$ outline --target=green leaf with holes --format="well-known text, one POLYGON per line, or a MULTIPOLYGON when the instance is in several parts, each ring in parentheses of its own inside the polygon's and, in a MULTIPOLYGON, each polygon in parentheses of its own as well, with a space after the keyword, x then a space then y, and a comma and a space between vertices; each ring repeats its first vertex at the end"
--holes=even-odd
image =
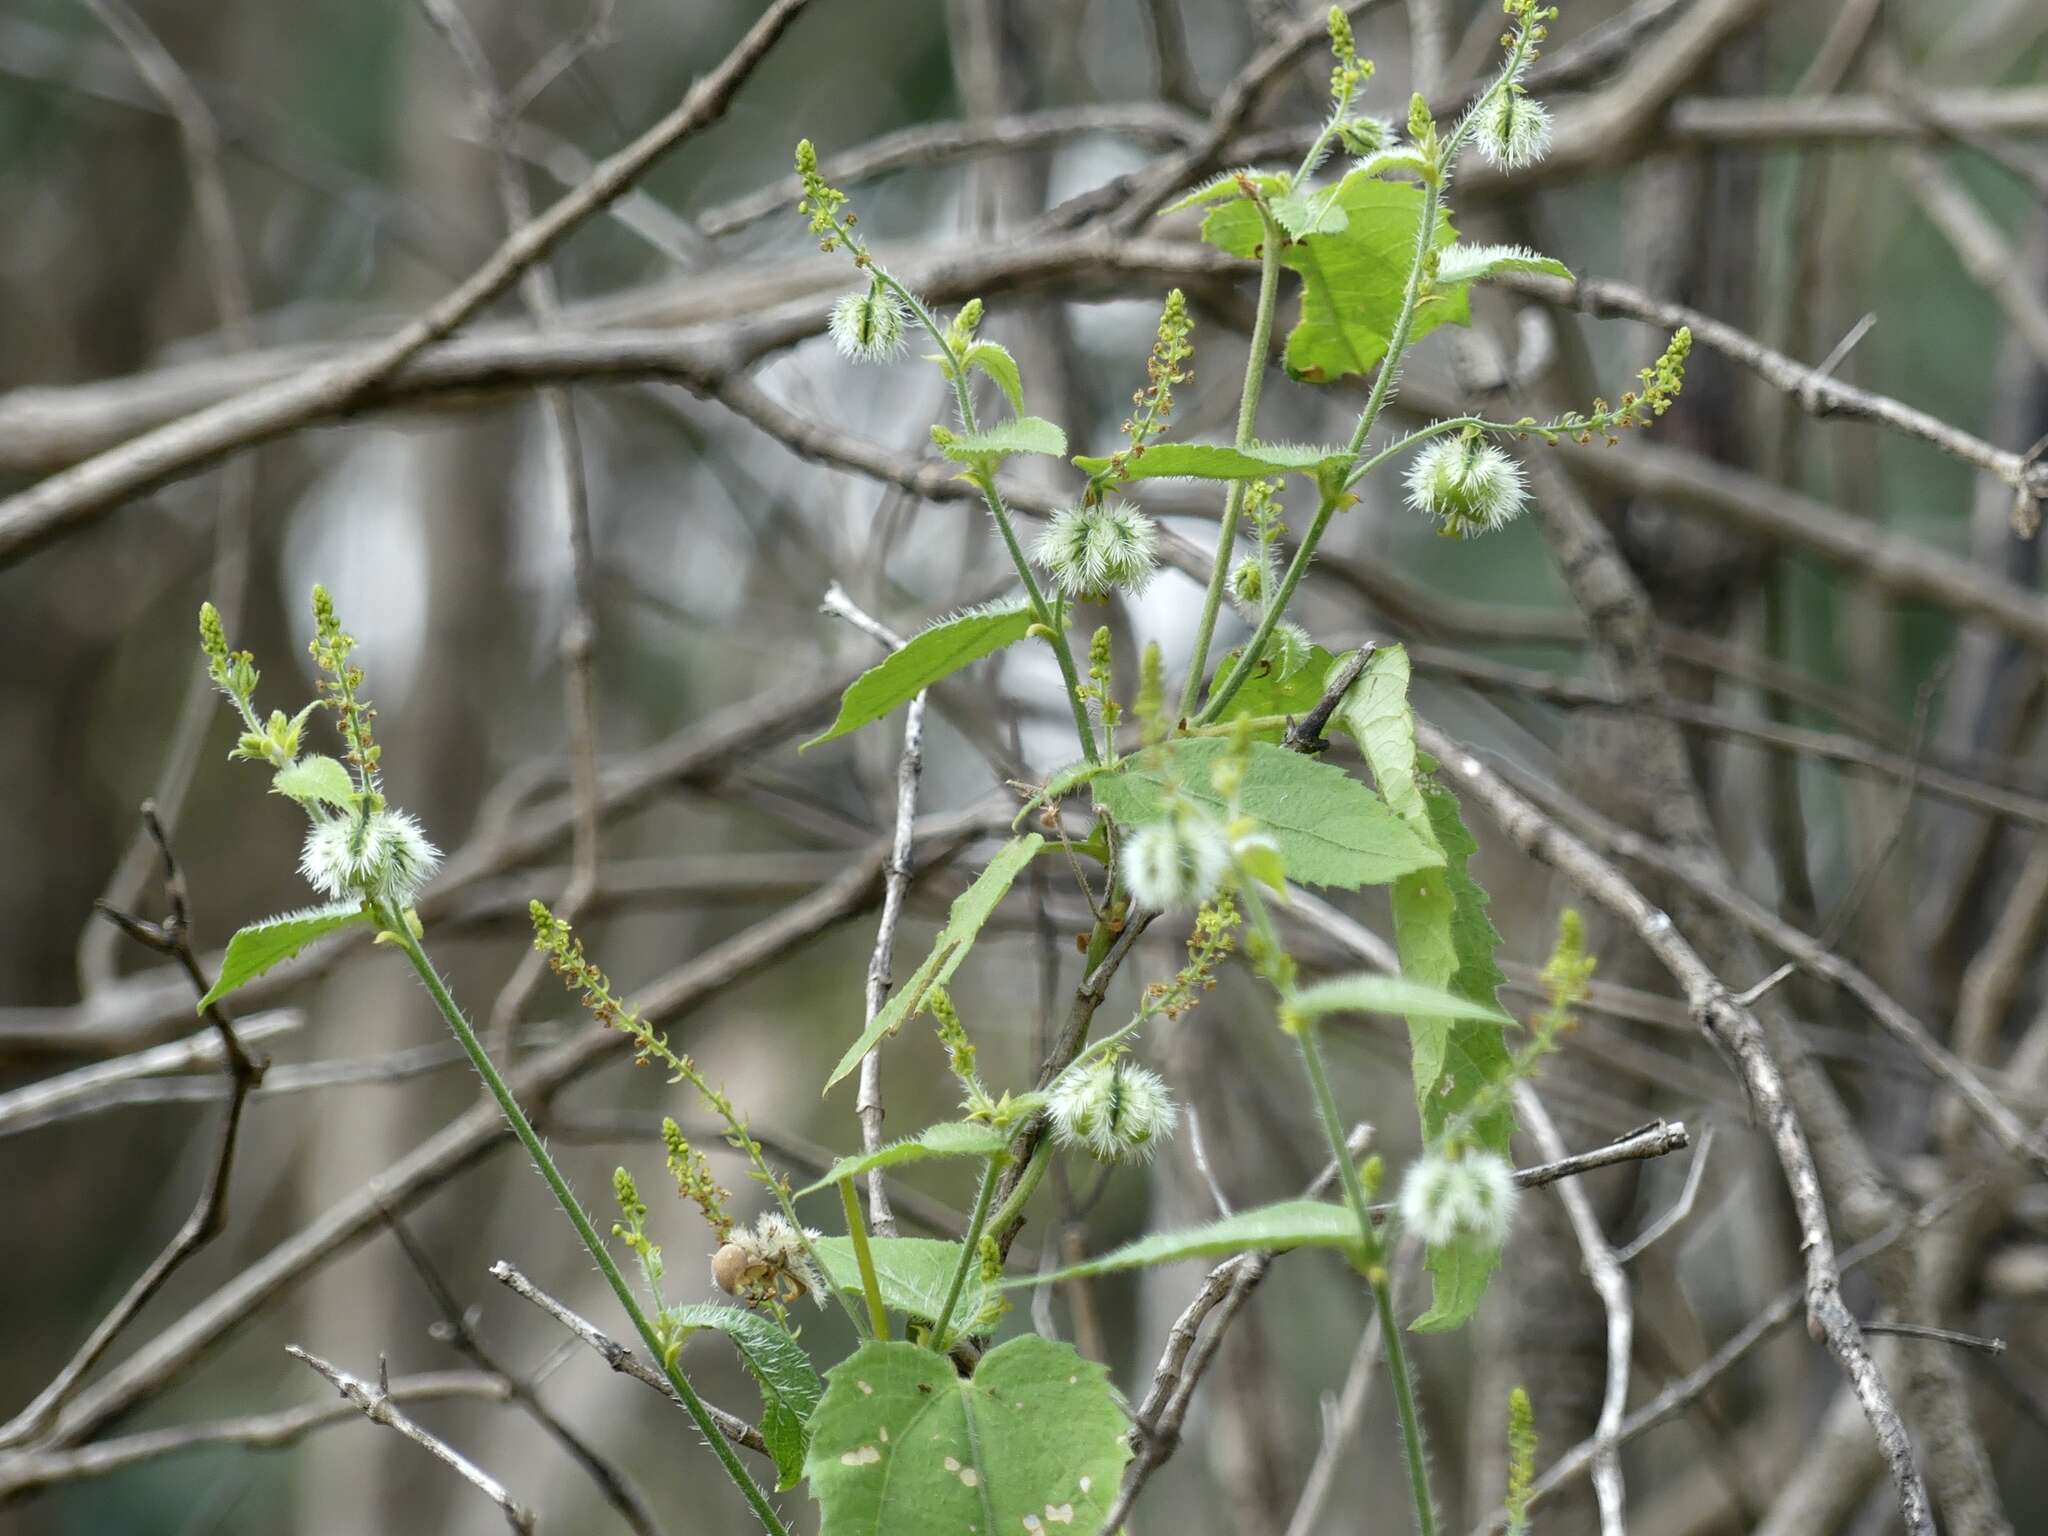
POLYGON ((1025 869, 1046 840, 1037 833, 1028 833, 1011 840, 999 851, 970 887, 953 902, 948 921, 927 957, 843 1056, 824 1086, 827 1090, 854 1070, 867 1052, 905 1021, 921 1012, 932 989, 945 984, 964 960, 982 926, 986 923, 1018 875, 1025 869))
POLYGON ((729 1337, 761 1391, 763 1409, 760 1430, 777 1470, 777 1490, 794 1488, 801 1476, 809 1443, 809 1421, 823 1396, 823 1387, 803 1348, 770 1318, 741 1307, 698 1303, 668 1309, 667 1318, 684 1328, 714 1330, 729 1337))
MULTIPOLYGON (((1239 804, 1278 844, 1289 878, 1301 883, 1351 889, 1390 882, 1412 871, 1441 866, 1442 855, 1401 822, 1366 785, 1332 765, 1255 740, 1240 791, 1239 804)), ((1177 794, 1222 817, 1228 806, 1211 784, 1214 767, 1232 748, 1220 737, 1177 739, 1129 760, 1118 772, 1100 777, 1092 784, 1097 803, 1126 826, 1162 819, 1177 794)))
MULTIPOLYGON (((1348 218, 1341 232, 1311 234, 1287 247, 1283 259, 1302 276, 1301 317, 1287 340, 1286 367, 1298 380, 1320 383, 1370 373, 1384 356, 1401 308, 1414 256, 1417 227, 1424 199, 1421 188, 1353 173, 1340 185, 1337 202, 1348 218)), ((1410 344, 1447 321, 1469 323, 1469 309, 1462 285, 1441 285, 1418 304, 1410 329, 1410 344)), ((1435 239, 1442 246, 1456 239, 1447 219, 1440 216, 1435 239)))
POLYGON ((831 728, 801 745, 802 752, 888 716, 944 677, 1023 638, 1034 619, 1028 606, 973 610, 931 625, 853 682, 842 695, 839 713, 831 728))
MULTIPOLYGON (((1306 193, 1300 212, 1301 231, 1283 246, 1280 259, 1301 278, 1300 309, 1286 346, 1286 366, 1295 377, 1308 382, 1332 382, 1346 375, 1370 373, 1383 356, 1399 314, 1413 262, 1423 194, 1418 186, 1381 179, 1376 169, 1357 169, 1346 175, 1334 189, 1306 193)), ((1245 260, 1258 256, 1265 239, 1265 225, 1255 205, 1241 199, 1213 208, 1204 221, 1203 239, 1245 260)), ((1419 301, 1411 326, 1411 344, 1444 322, 1469 323, 1465 284, 1440 283, 1419 301)), ((1443 247, 1456 241, 1448 219, 1440 215, 1435 240, 1443 247)))
POLYGON ((242 928, 230 940, 218 978, 197 1006, 200 1012, 287 960, 295 957, 307 946, 345 928, 370 922, 360 903, 341 903, 285 914, 242 928))
POLYGON ((871 1341, 827 1373, 827 1392, 814 1417, 806 1478, 821 1509, 823 1536, 932 1536, 942 1533, 1002 1533, 1006 1536, 1095 1536, 1110 1511, 1129 1452, 1126 1421, 1102 1366, 1084 1359, 1066 1344, 1028 1335, 1007 1341, 983 1356, 971 1378, 962 1378, 944 1355, 901 1341, 871 1341))

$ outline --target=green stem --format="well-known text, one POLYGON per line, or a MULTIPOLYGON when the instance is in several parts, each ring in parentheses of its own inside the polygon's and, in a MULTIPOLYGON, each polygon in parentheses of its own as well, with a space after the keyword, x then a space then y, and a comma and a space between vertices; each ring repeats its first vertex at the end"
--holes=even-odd
POLYGON ((746 1469, 681 1370, 667 1352, 655 1328, 638 1303, 606 1245, 427 956, 401 914, 380 905, 377 916, 385 931, 394 936, 450 1029, 469 1058, 504 1117, 556 1199, 687 1412, 766 1529, 778 1536, 788 1536, 788 1531, 759 1485, 746 1469))
POLYGON ((1437 1520, 1430 1486, 1421 1429, 1421 1423, 1400 1326, 1395 1317, 1390 1278, 1384 1265, 1375 1265, 1370 1278, 1402 1434, 1403 1449, 1420 1536, 1436 1536, 1437 1520))
MULTIPOLYGON (((1272 323, 1277 303, 1280 233, 1262 213, 1265 228, 1259 289, 1234 442, 1240 450, 1251 445, 1270 351, 1272 323)), ((1191 719, 1206 672, 1208 654, 1229 575, 1246 484, 1235 480, 1228 486, 1213 565, 1192 647, 1178 717, 1191 719)))
POLYGON ((1311 1084, 1320 1121, 1335 1158, 1346 1200, 1360 1224, 1362 1251, 1369 1265, 1377 1265, 1383 1258, 1378 1235, 1373 1223, 1369 1203, 1355 1160, 1349 1152, 1339 1110, 1334 1097, 1320 1045, 1318 1023, 1312 1019, 1300 1020, 1296 1036, 1306 1073, 1311 1084))
POLYGON ((1042 1180, 1050 1164, 1049 1137, 1040 1136, 1015 1187, 988 1219, 986 1227, 999 1235, 1021 1215, 1023 1208, 1042 1180))
MULTIPOLYGON (((1442 196, 1442 176, 1430 181, 1424 191, 1415 249, 1396 322, 1366 404, 1348 446, 1348 458, 1356 462, 1391 393, 1409 342, 1429 254, 1434 242, 1442 196)), ((1254 635, 1241 652, 1236 666, 1213 693, 1195 723, 1211 724, 1252 673, 1303 576, 1333 515, 1346 498, 1326 491, 1313 519, 1283 577, 1279 588, 1254 635)), ((1341 483, 1349 483, 1352 477, 1348 471, 1341 483)), ((1452 149, 1460 142, 1454 135, 1452 149)))
POLYGON ((1319 1042, 1319 1024, 1311 1019, 1300 1021, 1296 1038, 1317 1104, 1318 1115, 1338 1165, 1347 1201, 1359 1223, 1366 1273, 1379 1315, 1389 1374, 1393 1385, 1420 1536, 1436 1536, 1436 1516, 1428 1480, 1421 1425, 1399 1324, 1395 1318, 1383 1245, 1374 1227, 1370 1206, 1354 1158, 1350 1154, 1319 1042))
POLYGON ((849 1177, 839 1181, 851 1245, 861 1280, 875 1339, 887 1341, 890 1337, 890 1326, 882 1300, 865 1223, 854 1181, 849 1177))
MULTIPOLYGON (((1047 601, 1034 576, 1007 509, 992 479, 976 481, 1017 571, 1038 624, 1043 627, 1057 659, 1084 753, 1090 763, 1102 760, 1080 693, 1080 679, 1062 621, 1047 601)), ((977 424, 964 368, 932 313, 915 295, 877 263, 867 262, 867 269, 903 301, 944 358, 964 432, 975 433, 977 424)), ((853 244, 843 227, 839 233, 853 244)))
POLYGON ((986 1224, 992 1197, 1005 1160, 1001 1155, 988 1159, 963 1244, 961 1257, 957 1265, 931 1335, 931 1348, 942 1353, 946 1347, 946 1333, 970 1268, 979 1263, 979 1243, 986 1224))
MULTIPOLYGON (((1361 1265, 1374 1296, 1395 1397, 1420 1536, 1436 1536, 1437 1520, 1428 1480, 1421 1425, 1409 1366, 1394 1311, 1384 1245, 1374 1225, 1368 1197, 1350 1150, 1320 1045, 1319 1024, 1313 1019, 1300 1019, 1293 1028, 1322 1129, 1336 1163, 1347 1202, 1359 1226, 1361 1265)), ((1255 893, 1246 892, 1249 916, 1272 955, 1285 956, 1267 908, 1255 893)), ((1290 967, 1284 963, 1270 977, 1279 995, 1284 1020, 1293 990, 1290 967)))

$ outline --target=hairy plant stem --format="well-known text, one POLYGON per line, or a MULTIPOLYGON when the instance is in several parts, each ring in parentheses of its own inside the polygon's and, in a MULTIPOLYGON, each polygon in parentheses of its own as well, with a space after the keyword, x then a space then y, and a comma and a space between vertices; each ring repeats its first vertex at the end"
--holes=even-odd
POLYGON ((1282 1018, 1295 1038, 1315 1102, 1318 1119, 1338 1169, 1345 1196, 1361 1231, 1358 1257, 1379 1316, 1388 1372, 1392 1381, 1417 1524, 1421 1536, 1437 1536, 1437 1519, 1428 1477, 1421 1422, 1401 1331, 1395 1318, 1386 1251, 1373 1220, 1369 1197, 1348 1144, 1320 1044, 1319 1023, 1313 1018, 1290 1019, 1289 1005, 1294 992, 1291 969, 1264 901, 1248 886, 1243 894, 1252 921, 1270 955, 1281 961, 1267 976, 1279 995, 1282 1018))
MULTIPOLYGON (((1526 27, 1517 32, 1506 65, 1490 87, 1471 107, 1434 156, 1434 174, 1426 177, 1414 251, 1400 307, 1382 362, 1347 448, 1347 459, 1356 466, 1337 479, 1335 489, 1326 488, 1316 513, 1254 635, 1243 648, 1232 671, 1213 692, 1194 724, 1211 724, 1256 667, 1336 510, 1349 503, 1348 488, 1395 450, 1384 451, 1362 466, 1356 464, 1394 389, 1410 337, 1452 169, 1482 111, 1495 95, 1512 87, 1526 65, 1531 40, 1526 27)), ((1404 445, 1451 426, 1444 422, 1403 440, 1404 445)))
POLYGON ((1030 1156, 1015 1185, 986 1222, 988 1229, 1000 1233, 1018 1218, 1024 1206, 1038 1186, 1050 1165, 1049 1142, 1042 1136, 1033 1147, 1030 1156))
POLYGON ((875 1338, 886 1341, 890 1338, 890 1328, 886 1311, 881 1297, 868 1236, 855 1185, 853 1179, 843 1179, 837 1182, 844 1206, 850 1242, 860 1276, 875 1338))
MULTIPOLYGON (((1218 532, 1215 556, 1188 662, 1178 718, 1192 719, 1207 666, 1207 658, 1234 556, 1236 532, 1247 484, 1239 480, 1230 482, 1218 532)), ((1254 439, 1256 418, 1269 359, 1273 318, 1277 303, 1281 233, 1262 212, 1266 237, 1262 247, 1260 284, 1234 441, 1238 449, 1248 448, 1254 439)))
POLYGON ((946 1348, 946 1333, 963 1287, 968 1270, 979 1263, 978 1249, 981 1236, 986 1226, 993 1194, 1007 1159, 999 1154, 988 1159, 963 1243, 961 1255, 930 1337, 930 1347, 943 1354, 946 1348))
POLYGON ((1318 1117, 1337 1161, 1346 1197, 1360 1225, 1363 1266, 1379 1317, 1388 1371, 1393 1387, 1418 1529, 1422 1536, 1436 1536, 1437 1522, 1429 1481, 1419 1412, 1400 1327, 1395 1316, 1385 1250, 1372 1221, 1369 1198, 1345 1143, 1345 1134, 1320 1047, 1318 1022, 1309 1018, 1300 1022, 1296 1040, 1317 1101, 1318 1117))
POLYGON ((404 952, 429 995, 583 1243, 695 1425, 719 1459, 728 1476, 745 1497, 766 1530, 780 1536, 789 1534, 765 1493, 743 1465, 680 1368, 674 1362, 592 1222, 436 970, 402 914, 380 904, 376 919, 404 952))
MULTIPOLYGON (((1009 513, 991 477, 974 479, 1017 571, 1037 621, 1054 651, 1084 753, 1090 763, 1102 760, 1081 693, 1081 681, 1065 631, 1064 614, 1047 601, 1034 576, 1009 513)), ((864 268, 904 302, 945 359, 963 429, 970 434, 979 430, 963 365, 934 316, 921 300, 877 263, 863 261, 864 268)), ((842 226, 839 232, 852 243, 842 226)))
MULTIPOLYGON (((1442 189, 1440 177, 1425 187, 1415 249, 1401 307, 1367 402, 1347 448, 1347 459, 1356 462, 1392 391, 1409 338, 1441 207, 1442 189)), ((1252 673, 1294 594, 1334 513, 1350 499, 1341 489, 1325 489, 1311 524, 1304 535, 1257 630, 1242 650, 1235 666, 1210 697, 1195 723, 1210 724, 1252 673)), ((1353 477, 1349 471, 1338 484, 1348 484, 1353 477)))

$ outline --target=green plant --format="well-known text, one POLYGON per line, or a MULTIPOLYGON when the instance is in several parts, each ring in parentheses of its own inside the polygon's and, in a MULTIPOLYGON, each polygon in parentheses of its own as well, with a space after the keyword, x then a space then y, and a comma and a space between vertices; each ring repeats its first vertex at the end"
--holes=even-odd
MULTIPOLYGON (((439 858, 416 821, 386 803, 364 679, 325 591, 314 591, 320 697, 295 716, 257 714, 254 659, 233 651, 211 606, 200 617, 209 670, 244 722, 235 755, 263 762, 310 819, 300 867, 329 903, 238 932, 209 1003, 331 932, 366 923, 413 967, 674 1390, 768 1530, 786 1527, 679 1369, 683 1340, 701 1328, 729 1337, 762 1388, 764 1434, 783 1489, 806 1481, 831 1534, 1102 1527, 1130 1449, 1108 1375, 1064 1345, 1025 1336, 988 1346, 1007 1309, 1006 1241, 1050 1159, 1065 1151, 1111 1165, 1146 1159, 1174 1130, 1170 1090, 1132 1055, 1140 1030, 1186 1013, 1240 949, 1302 1061, 1304 1100, 1334 1159, 1343 1198, 1265 1205, 1188 1232, 1159 1233, 1062 1273, 1080 1275, 1255 1248, 1331 1247, 1363 1276, 1378 1314, 1418 1526, 1437 1530, 1416 1391, 1392 1294, 1388 1229, 1372 1205, 1382 1170, 1351 1155, 1321 1041, 1328 1019, 1352 1012, 1405 1019, 1425 1154, 1404 1176, 1395 1221, 1425 1246, 1434 1295, 1412 1329, 1455 1329, 1478 1307, 1509 1236, 1511 1083, 1534 1069, 1583 990, 1587 966, 1568 925, 1551 968, 1552 1008, 1512 1050, 1486 896, 1466 870, 1474 843, 1417 739, 1402 648, 1332 655, 1287 615, 1321 537, 1371 474, 1407 456, 1407 500, 1452 539, 1482 536, 1522 512, 1525 478, 1505 443, 1605 436, 1659 417, 1678 393, 1689 337, 1682 331, 1621 403, 1540 422, 1457 418, 1373 446, 1405 357, 1437 325, 1465 320, 1468 286, 1505 272, 1565 270, 1528 250, 1461 245, 1448 218, 1453 171, 1467 148, 1510 170, 1542 154, 1549 126, 1523 85, 1553 11, 1507 0, 1506 58, 1492 83, 1449 129, 1414 101, 1402 136, 1356 107, 1370 76, 1342 11, 1331 11, 1332 113, 1298 167, 1225 174, 1174 206, 1203 211, 1203 239, 1259 264, 1258 309, 1231 443, 1178 442, 1166 435, 1194 346, 1185 298, 1169 294, 1120 448, 1071 459, 1084 483, 1028 554, 997 480, 1007 458, 1068 452, 1062 429, 1029 413, 1017 360, 981 336, 978 300, 942 321, 864 245, 848 198, 825 181, 808 140, 796 150, 804 213, 825 252, 847 251, 863 282, 832 309, 831 336, 850 359, 885 363, 922 332, 956 409, 931 440, 977 490, 1013 562, 1022 600, 964 613, 927 629, 851 685, 820 744, 879 720, 973 660, 1028 641, 1051 648, 1080 753, 1030 798, 1046 829, 1012 837, 956 902, 932 950, 824 1079, 829 1090, 914 1018, 930 1014, 962 1096, 961 1117, 842 1161, 801 1191, 773 1167, 736 1105, 615 991, 562 919, 534 902, 535 945, 574 995, 715 1113, 774 1207, 746 1225, 674 1120, 663 1126, 667 1166, 718 1242, 710 1274, 735 1305, 671 1305, 657 1219, 622 1168, 611 1234, 638 1262, 637 1295, 429 960, 414 900, 439 858), (1166 914, 1193 914, 1186 967, 1147 986, 1129 1022, 1075 1052, 1043 1086, 991 1091, 947 985, 1018 878, 1042 855, 1073 869, 1098 920, 1084 947, 1096 995, 1131 950, 1121 937, 1166 914), (1177 709, 1168 710, 1163 657, 1148 648, 1124 731, 1107 625, 1092 630, 1084 678, 1069 635, 1078 606, 1144 587, 1157 565, 1157 533, 1131 488, 1158 477, 1222 482, 1222 518, 1177 709), (1274 919, 1293 885, 1388 888, 1402 974, 1306 978, 1274 919), (1363 409, 1342 445, 1263 443, 1256 428, 1284 272, 1300 278, 1300 317, 1284 343, 1287 372, 1310 387, 1369 377, 1363 409), (972 1211, 959 1242, 869 1234, 854 1181, 897 1164, 945 1158, 975 1165, 972 1211), (803 1339, 802 1307, 838 1304, 859 1343, 820 1371, 803 1339), (1306 715, 1354 739, 1370 783, 1304 750, 1292 727, 1306 715), (1242 609, 1251 637, 1211 669, 1209 654, 1224 602, 1242 609), (1305 481, 1315 507, 1283 567, 1289 480, 1305 481), (797 1202, 834 1191, 846 1232, 829 1237, 805 1224, 797 1202), (1085 791, 1100 819, 1085 843, 1065 836, 1058 807, 1085 791), (343 756, 302 750, 310 714, 332 710, 343 756), (992 381, 1010 414, 984 422, 973 399, 977 375, 992 381), (1341 177, 1317 179, 1327 155, 1359 157, 1341 177)), ((1515 1439, 1526 1501, 1526 1398, 1515 1439)))

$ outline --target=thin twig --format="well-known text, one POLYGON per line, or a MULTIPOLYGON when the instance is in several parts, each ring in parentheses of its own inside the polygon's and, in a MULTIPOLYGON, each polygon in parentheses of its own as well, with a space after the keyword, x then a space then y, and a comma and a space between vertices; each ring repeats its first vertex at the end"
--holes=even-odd
MULTIPOLYGON (((0 1501, 8 1501, 57 1484, 103 1477, 163 1457, 217 1447, 267 1451, 289 1449, 314 1430, 356 1420, 357 1410, 347 1402, 321 1402, 271 1412, 142 1431, 72 1448, 38 1449, 0 1460, 0 1501)), ((458 1398, 509 1402, 512 1386, 502 1377, 466 1371, 427 1372, 391 1380, 387 1393, 394 1403, 458 1398)))
MULTIPOLYGON (((534 1283, 506 1261, 499 1260, 488 1269, 491 1276, 546 1313, 602 1358, 612 1370, 631 1377, 680 1405, 672 1387, 661 1372, 628 1347, 616 1341, 534 1283)), ((732 1443, 766 1456, 769 1452, 759 1430, 727 1411, 710 1403, 705 1404, 714 1422, 732 1443)))
POLYGON ((1682 989, 1700 1027, 1731 1061, 1776 1153, 1799 1220, 1806 1275, 1808 1327, 1827 1344, 1855 1392, 1891 1474, 1903 1518, 1912 1536, 1932 1536, 1932 1516, 1912 1446, 1887 1386, 1871 1358, 1856 1321, 1840 1297, 1840 1277, 1826 1203, 1808 1142, 1759 1021, 1736 1001, 1669 918, 1604 859, 1525 800, 1469 750, 1418 719, 1417 741, 1527 855, 1551 866, 1630 926, 1682 989))
MULTIPOLYGON (((570 604, 560 639, 571 769, 572 873, 554 908, 564 921, 576 920, 596 889, 601 850, 594 659, 597 638, 596 565, 580 430, 574 405, 566 387, 551 385, 537 391, 548 462, 548 487, 565 529, 570 555, 570 604)), ((487 133, 500 203, 509 235, 531 223, 534 213, 524 171, 510 151, 505 136, 513 114, 488 57, 455 0, 417 0, 423 15, 447 44, 466 77, 474 111, 487 133)), ((493 1042, 506 1038, 545 972, 544 956, 528 948, 496 996, 487 1025, 487 1035, 493 1042)), ((542 256, 520 275, 520 296, 538 334, 545 334, 559 324, 561 305, 550 262, 542 256)))
POLYGON ((185 416, 0 501, 0 555, 18 554, 81 516, 104 511, 137 493, 282 432, 320 412, 344 408, 373 385, 388 377, 427 345, 454 332, 584 222, 627 190, 650 166, 683 139, 721 117, 735 92, 810 0, 774 0, 726 58, 693 86, 679 105, 630 144, 597 166, 589 180, 510 236, 481 266, 452 291, 389 337, 185 416))
MULTIPOLYGON (((221 162, 221 132, 200 91, 141 16, 124 0, 89 0, 92 10, 125 51, 147 87, 176 123, 222 341, 231 353, 254 345, 250 284, 221 162)), ((256 462, 253 456, 223 465, 215 504, 214 551, 207 588, 230 633, 237 628, 247 585, 250 531, 256 488, 256 462)), ((174 828, 220 705, 204 658, 195 653, 183 700, 150 797, 166 825, 174 828)), ((132 906, 142 891, 155 858, 154 839, 139 828, 99 898, 116 910, 132 906)), ((88 994, 114 980, 113 938, 109 930, 88 923, 78 945, 80 978, 88 994)))
POLYGON ((1617 1264, 1626 1265, 1687 1218, 1695 1205, 1716 1133, 1716 1127, 1709 1124, 1689 1163, 1686 1179, 1678 1200, 1644 1229, 1638 1236, 1614 1255, 1617 1264))
MULTIPOLYGON (((1592 1477, 1600 1513, 1601 1536, 1626 1536, 1627 1525, 1624 1481, 1615 1439, 1626 1411, 1634 1322, 1629 1282, 1582 1189, 1567 1181, 1558 1189, 1592 1283, 1601 1300, 1607 1319, 1606 1376, 1601 1409, 1596 1426, 1592 1477)), ((1524 1124, 1540 1149, 1554 1161, 1566 1155, 1562 1140, 1535 1090, 1525 1081, 1514 1083, 1513 1096, 1524 1124)))
MULTIPOLYGON (((0 1428, 0 1449, 17 1446, 41 1434, 78 1389, 89 1371, 172 1275, 226 1228, 229 1187, 243 1114, 251 1091, 260 1081, 269 1062, 251 1057, 224 1012, 215 1004, 203 1010, 217 1037, 233 1088, 223 1114, 207 1179, 180 1230, 109 1311, 54 1379, 11 1421, 0 1428)), ((143 802, 141 818, 160 855, 168 914, 156 924, 104 906, 98 910, 137 941, 172 957, 185 972, 196 995, 203 998, 212 986, 193 954, 188 941, 190 918, 183 876, 152 802, 143 802)))
POLYGON ((377 1384, 366 1383, 297 1345, 287 1345, 287 1352, 328 1380, 348 1402, 372 1422, 393 1429, 449 1466, 500 1508, 512 1530, 522 1536, 531 1536, 537 1525, 534 1514, 514 1500, 502 1484, 404 1413, 392 1396, 381 1357, 377 1384))
MULTIPOLYGON (((866 973, 864 997, 864 1030, 882 1012, 890 987, 895 940, 908 886, 912 857, 927 694, 920 690, 906 709, 902 750, 897 768, 895 816, 889 861, 885 869, 883 903, 874 946, 866 973)), ((880 1046, 863 1056, 855 1105, 864 1152, 872 1154, 882 1146, 885 1113, 880 1082, 880 1046)), ((902 649, 905 640, 859 607, 836 581, 825 592, 820 610, 848 621, 893 651, 902 649)), ((882 1168, 870 1170, 867 1181, 870 1224, 879 1236, 890 1237, 897 1233, 882 1168)))
POLYGON ((607 1504, 614 1508, 636 1536, 658 1536, 659 1527, 639 1490, 618 1467, 541 1402, 534 1382, 514 1376, 494 1359, 475 1330, 476 1314, 459 1303, 442 1274, 394 1208, 385 1212, 389 1227, 442 1316, 429 1330, 434 1338, 454 1349, 482 1373, 501 1377, 509 1383, 512 1400, 588 1474, 607 1504))

